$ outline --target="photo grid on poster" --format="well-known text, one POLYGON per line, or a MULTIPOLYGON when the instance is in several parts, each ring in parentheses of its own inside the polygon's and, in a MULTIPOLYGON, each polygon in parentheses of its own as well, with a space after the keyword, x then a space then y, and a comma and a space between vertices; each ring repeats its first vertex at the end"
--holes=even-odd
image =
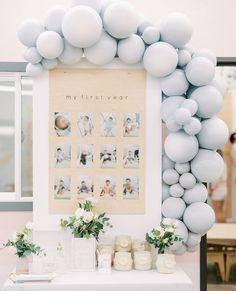
POLYGON ((98 201, 97 210, 113 214, 140 214, 145 212, 145 138, 146 72, 141 69, 132 70, 124 69, 57 69, 50 72, 49 85, 50 96, 49 102, 50 120, 49 129, 49 213, 54 214, 73 214, 79 203, 90 197, 95 197, 98 201))

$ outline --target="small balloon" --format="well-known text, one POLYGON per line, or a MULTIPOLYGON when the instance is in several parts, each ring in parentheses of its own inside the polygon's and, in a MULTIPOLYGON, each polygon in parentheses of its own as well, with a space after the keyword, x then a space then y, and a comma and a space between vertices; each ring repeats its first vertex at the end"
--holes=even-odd
POLYGON ((149 27, 151 27, 154 25, 148 20, 142 20, 138 26, 138 34, 141 35, 142 35, 145 29, 149 27))
POLYGON ((191 59, 191 55, 188 50, 184 49, 182 49, 178 51, 178 65, 179 67, 183 67, 187 65, 190 61, 191 59))
POLYGON ((83 50, 80 48, 75 47, 70 44, 65 40, 64 41, 64 49, 62 53, 59 57, 60 62, 61 62, 66 65, 74 65, 78 63, 81 59, 83 55, 83 50))
POLYGON ((32 64, 36 64, 40 62, 42 60, 42 56, 40 55, 35 47, 30 47, 32 48, 28 48, 25 52, 24 57, 26 61, 32 64))
POLYGON ((50 31, 54 31, 62 35, 62 22, 65 15, 67 11, 68 10, 66 6, 58 5, 53 7, 47 12, 47 13, 45 21, 45 25, 46 29, 50 31))
POLYGON ((179 179, 179 174, 173 169, 168 169, 163 172, 163 181, 168 185, 172 185, 177 183, 179 179))
POLYGON ((167 122, 167 118, 168 120, 171 116, 173 119, 173 116, 177 109, 180 108, 185 99, 184 97, 178 96, 173 96, 173 97, 165 99, 162 104, 161 107, 161 117, 163 121, 167 122))
POLYGON ((179 108, 175 111, 174 116, 175 121, 177 124, 184 125, 189 123, 191 119, 191 114, 189 110, 185 108, 181 108, 183 107, 179 108))
POLYGON ((169 192, 172 197, 176 197, 179 198, 183 196, 184 194, 184 188, 178 183, 171 185, 169 189, 169 192))
POLYGON ((42 65, 45 70, 49 70, 53 69, 57 67, 58 63, 57 59, 43 59, 41 62, 42 65))
POLYGON ((162 203, 162 213, 164 217, 169 218, 173 218, 180 219, 183 215, 186 208, 186 204, 185 203, 181 198, 169 197, 162 203))
POLYGON ((187 173, 190 171, 190 163, 175 163, 175 166, 174 167, 176 171, 180 174, 187 173))
POLYGON ((186 99, 186 101, 185 99, 181 105, 181 108, 184 108, 189 110, 192 116, 196 114, 198 107, 198 105, 196 101, 192 99, 186 99))
POLYGON ((194 187, 196 183, 196 179, 193 174, 189 173, 185 173, 180 176, 179 182, 182 187, 186 189, 190 189, 194 187))
POLYGON ((42 65, 40 63, 34 64, 28 63, 26 67, 26 74, 31 77, 36 77, 42 73, 43 69, 42 65))
POLYGON ((171 132, 176 132, 182 129, 182 125, 178 124, 175 120, 174 116, 172 116, 168 118, 165 125, 166 125, 167 129, 171 132))
POLYGON ((150 26, 148 27, 143 31, 142 38, 146 44, 150 45, 154 43, 159 41, 160 37, 160 33, 157 27, 153 26, 150 26))
POLYGON ((188 124, 184 125, 184 131, 189 135, 197 135, 201 130, 202 125, 199 119, 195 117, 192 117, 190 120, 190 122, 188 124))

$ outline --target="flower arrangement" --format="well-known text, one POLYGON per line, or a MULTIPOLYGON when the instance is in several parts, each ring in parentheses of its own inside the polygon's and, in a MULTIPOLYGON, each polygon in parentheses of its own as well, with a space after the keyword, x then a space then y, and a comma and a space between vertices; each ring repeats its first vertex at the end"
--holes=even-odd
POLYGON ((6 244, 3 244, 4 247, 8 247, 12 249, 19 258, 23 258, 28 256, 32 254, 39 255, 44 251, 38 246, 32 243, 30 237, 32 233, 33 227, 33 223, 29 222, 28 222, 23 230, 19 232, 15 232, 13 235, 13 238, 8 240, 6 244))
POLYGON ((164 218, 161 222, 159 227, 156 227, 158 228, 152 230, 151 232, 146 234, 146 241, 150 244, 154 245, 154 247, 158 249, 158 253, 160 254, 164 254, 166 249, 167 249, 171 246, 176 242, 181 241, 184 239, 178 235, 175 234, 175 230, 177 226, 177 222, 169 218, 164 218))
POLYGON ((94 237, 98 241, 101 233, 105 233, 107 228, 113 226, 109 222, 110 218, 106 217, 106 213, 98 214, 93 213, 93 209, 97 199, 91 198, 82 203, 79 203, 79 207, 76 211, 74 215, 67 220, 61 219, 60 226, 64 229, 70 229, 75 238, 89 238, 94 237))

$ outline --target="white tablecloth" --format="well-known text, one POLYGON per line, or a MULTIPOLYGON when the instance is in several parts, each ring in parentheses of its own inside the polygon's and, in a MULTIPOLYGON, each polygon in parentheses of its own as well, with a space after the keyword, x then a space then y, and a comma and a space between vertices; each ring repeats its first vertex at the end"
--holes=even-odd
POLYGON ((72 272, 57 276, 51 283, 29 283, 15 284, 9 278, 4 285, 3 291, 192 291, 193 289, 192 282, 182 269, 178 268, 174 274, 159 274, 156 270, 146 271, 138 271, 122 272, 114 271, 110 274, 100 274, 97 272, 86 273, 78 272, 72 272))

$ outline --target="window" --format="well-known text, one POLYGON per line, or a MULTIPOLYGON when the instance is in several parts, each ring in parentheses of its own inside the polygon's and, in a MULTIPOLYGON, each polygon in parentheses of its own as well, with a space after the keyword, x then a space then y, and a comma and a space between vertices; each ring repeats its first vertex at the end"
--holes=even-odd
POLYGON ((4 73, 0 73, 0 201, 26 201, 32 199, 32 175, 33 171, 32 166, 32 80, 20 73, 12 73, 8 74, 4 73))

